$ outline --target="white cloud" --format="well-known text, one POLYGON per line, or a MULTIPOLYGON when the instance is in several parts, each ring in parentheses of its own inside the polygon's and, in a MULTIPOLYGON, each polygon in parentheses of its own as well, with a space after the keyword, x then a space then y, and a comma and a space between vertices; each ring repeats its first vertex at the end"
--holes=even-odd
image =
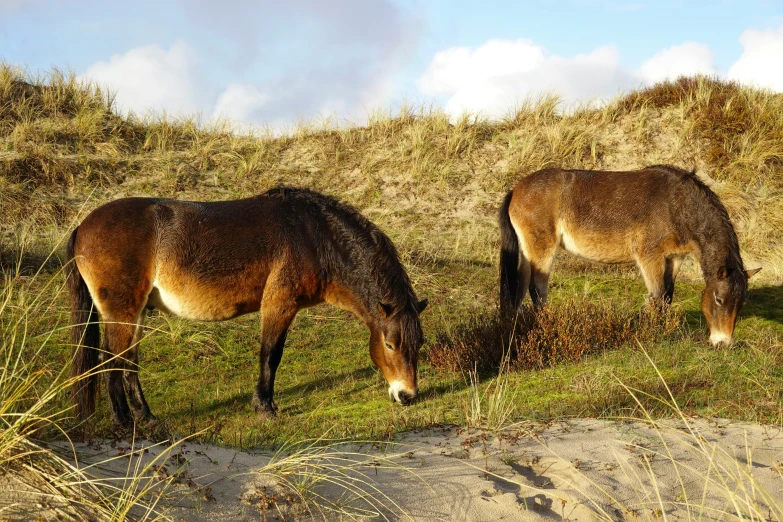
POLYGON ((167 50, 157 45, 151 45, 135 48, 121 55, 114 55, 107 61, 99 61, 87 68, 81 78, 94 81, 116 93, 116 101, 120 110, 124 112, 131 111, 143 115, 150 111, 160 112, 164 110, 172 115, 190 115, 203 109, 206 100, 205 85, 200 81, 199 62, 194 51, 184 42, 178 41, 167 50))
POLYGON ((213 113, 213 117, 217 119, 228 119, 240 123, 249 123, 258 119, 258 114, 260 110, 264 108, 271 97, 267 94, 260 91, 256 86, 248 84, 230 84, 218 97, 213 113))
POLYGON ((669 47, 657 53, 642 64, 638 71, 639 75, 648 83, 652 83, 674 79, 680 76, 698 74, 713 75, 717 73, 714 63, 714 55, 707 45, 694 42, 685 42, 685 43, 669 47))
POLYGON ((478 80, 506 77, 529 72, 542 63, 545 59, 543 48, 536 45, 530 40, 523 39, 515 41, 497 40, 490 40, 475 50, 465 47, 452 48, 437 53, 427 70, 418 82, 419 89, 428 94, 443 94, 457 92, 465 85, 478 80))
POLYGON ((764 30, 751 29, 747 30, 739 37, 744 50, 739 59, 730 67, 727 75, 730 80, 735 80, 742 83, 770 89, 779 92, 783 91, 783 24, 780 28, 764 30))
MULTIPOLYGON (((619 52, 615 46, 600 47, 586 54, 571 56, 556 56, 529 39, 513 40, 490 40, 475 48, 455 47, 436 53, 426 70, 418 79, 417 86, 424 95, 441 97, 449 114, 456 115, 466 111, 496 118, 502 116, 525 99, 547 92, 559 94, 567 105, 611 98, 623 91, 682 76, 719 74, 712 51, 706 44, 689 41, 666 48, 656 53, 634 70, 621 65, 619 52)), ((783 27, 776 29, 746 31, 739 37, 745 51, 728 71, 727 79, 783 92, 783 27)))
POLYGON ((252 123, 279 127, 281 121, 290 125, 300 119, 308 120, 331 116, 360 122, 369 112, 398 98, 403 79, 401 74, 415 51, 415 46, 422 29, 421 10, 393 0, 341 0, 337 9, 333 3, 320 0, 290 0, 286 2, 263 2, 243 0, 179 0, 186 18, 205 34, 220 42, 203 51, 204 59, 220 59, 221 74, 250 87, 251 83, 257 86, 256 91, 234 89, 231 93, 236 111, 252 116, 252 123), (244 95, 250 98, 243 110, 238 108, 244 95), (268 102, 261 104, 258 97, 259 91, 268 97, 268 102), (236 75, 241 75, 242 80, 235 80, 236 75))
POLYGON ((451 115, 467 111, 493 117, 503 116, 510 108, 530 97, 546 92, 558 92, 567 104, 611 97, 622 89, 632 86, 636 80, 633 75, 620 67, 618 50, 613 46, 600 47, 587 54, 565 57, 547 54, 546 50, 529 40, 491 40, 476 49, 464 48, 449 49, 436 54, 429 66, 418 82, 419 89, 426 95, 447 95, 446 109, 451 115))

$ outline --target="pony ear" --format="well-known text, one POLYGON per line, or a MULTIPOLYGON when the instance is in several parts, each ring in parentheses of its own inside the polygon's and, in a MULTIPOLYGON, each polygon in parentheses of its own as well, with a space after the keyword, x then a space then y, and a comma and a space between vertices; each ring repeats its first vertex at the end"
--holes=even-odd
POLYGON ((381 315, 381 317, 386 318, 392 315, 392 314, 394 310, 392 306, 387 304, 382 303, 378 303, 378 311, 381 315))
POLYGON ((417 313, 420 314, 425 310, 428 304, 428 299, 425 298, 417 303, 416 306, 417 313))
POLYGON ((746 277, 749 279, 754 275, 759 272, 762 268, 760 267, 755 269, 750 270, 746 270, 745 273, 746 277))

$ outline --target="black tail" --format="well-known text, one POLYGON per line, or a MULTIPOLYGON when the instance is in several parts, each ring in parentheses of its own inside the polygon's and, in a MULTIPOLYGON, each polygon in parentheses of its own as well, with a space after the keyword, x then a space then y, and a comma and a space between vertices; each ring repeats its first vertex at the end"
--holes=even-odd
POLYGON ((71 303, 72 344, 76 348, 72 368, 72 377, 79 378, 72 386, 72 397, 77 407, 77 413, 80 420, 84 420, 93 414, 95 407, 97 388, 97 374, 92 371, 98 364, 100 340, 99 315, 94 306, 92 298, 74 260, 74 247, 78 231, 78 227, 72 234, 67 245, 65 271, 67 285, 71 303))
POLYGON ((517 235, 512 225, 509 214, 509 208, 514 191, 510 191, 505 198, 499 212, 499 225, 501 236, 500 269, 500 301, 501 313, 503 317, 511 317, 516 311, 519 305, 519 275, 518 271, 519 261, 519 247, 517 235))

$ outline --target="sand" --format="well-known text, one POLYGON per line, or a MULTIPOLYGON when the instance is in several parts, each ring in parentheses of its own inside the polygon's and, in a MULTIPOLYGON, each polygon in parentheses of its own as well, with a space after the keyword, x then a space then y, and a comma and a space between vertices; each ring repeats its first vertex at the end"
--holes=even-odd
MULTIPOLYGON (((522 423, 497 432, 445 426, 406 434, 393 444, 350 443, 311 448, 295 453, 245 452, 184 441, 167 448, 147 442, 137 442, 134 449, 147 448, 136 454, 128 441, 95 441, 75 445, 81 467, 106 460, 90 472, 103 476, 124 476, 130 468, 156 462, 150 473, 152 484, 172 481, 157 505, 175 520, 198 521, 285 520, 361 520, 476 521, 635 519, 654 520, 731 520, 752 511, 766 518, 779 519, 783 513, 783 428, 727 421, 688 418, 656 424, 587 419, 572 419, 546 423, 522 423), (313 480, 330 470, 331 481, 313 480)), ((48 514, 34 509, 23 511, 31 518, 48 514)))

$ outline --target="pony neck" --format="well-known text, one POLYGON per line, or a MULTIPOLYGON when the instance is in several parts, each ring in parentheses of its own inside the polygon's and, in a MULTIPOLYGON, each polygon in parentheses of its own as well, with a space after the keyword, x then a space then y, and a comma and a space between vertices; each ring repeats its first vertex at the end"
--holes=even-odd
POLYGON ((743 268, 736 235, 731 224, 726 222, 722 219, 711 220, 710 225, 705 227, 697 233, 695 238, 699 249, 699 262, 704 278, 717 276, 722 267, 729 271, 743 268))
POLYGON ((371 327, 378 323, 379 319, 379 314, 375 308, 369 303, 363 293, 352 287, 349 282, 343 281, 335 281, 327 286, 324 297, 327 302, 353 314, 367 326, 371 327))
POLYGON ((374 253, 354 250, 350 261, 343 256, 341 262, 334 264, 330 272, 332 282, 330 286, 332 299, 339 298, 334 304, 350 311, 370 327, 378 325, 383 321, 384 314, 378 309, 380 304, 388 305, 396 311, 409 310, 416 299, 407 274, 397 258, 396 251, 390 246, 389 251, 379 256, 374 253))

